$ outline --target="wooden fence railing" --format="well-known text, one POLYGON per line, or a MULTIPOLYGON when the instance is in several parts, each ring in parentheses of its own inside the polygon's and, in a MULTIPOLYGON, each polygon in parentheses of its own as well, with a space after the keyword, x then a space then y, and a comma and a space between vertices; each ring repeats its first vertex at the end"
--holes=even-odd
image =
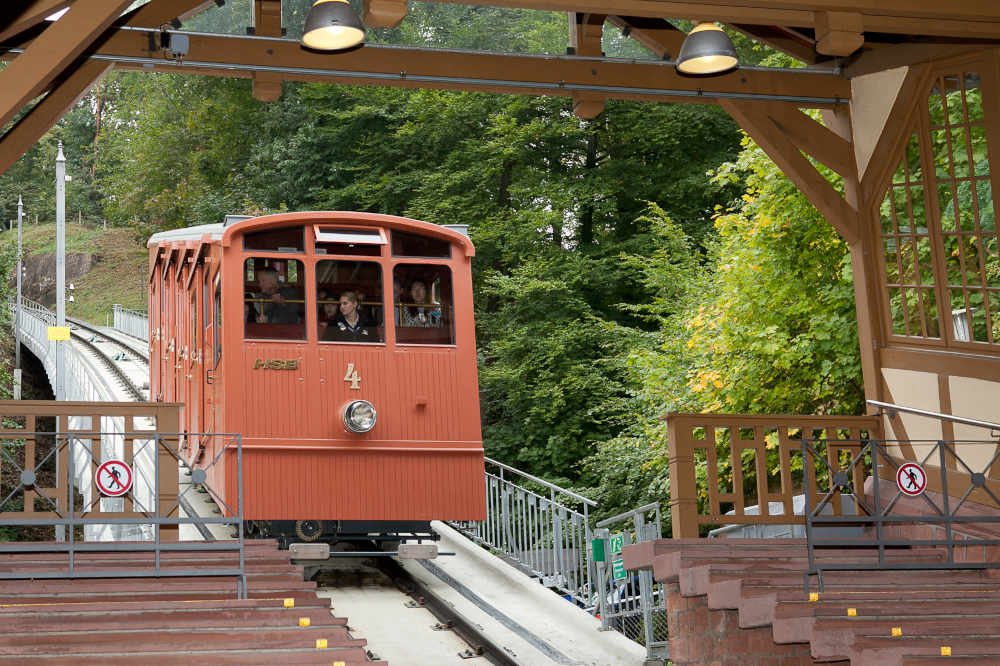
MULTIPOLYGON (((883 437, 879 416, 828 416, 671 414, 666 416, 669 456, 671 492, 670 506, 673 538, 698 538, 701 525, 766 524, 805 524, 803 516, 794 516, 793 497, 802 493, 802 438, 824 440, 825 454, 831 468, 837 469, 858 453, 862 439, 883 437), (759 506, 759 514, 747 514, 746 507, 759 506)), ((864 487, 863 467, 857 466, 851 471, 854 488, 864 487)), ((823 475, 825 466, 811 459, 817 474, 823 475)), ((839 512, 840 498, 835 496, 832 506, 839 512)))
MULTIPOLYGON (((140 523, 154 513, 161 518, 177 518, 178 464, 177 456, 180 403, 127 403, 28 401, 0 401, 0 500, 0 519, 26 522, 65 521, 72 518, 127 519, 140 523), (108 444, 120 450, 113 457, 126 461, 135 470, 134 490, 122 497, 122 508, 103 511, 94 476, 103 457, 102 451, 108 444), (141 488, 149 492, 155 505, 135 500, 141 488), (138 469, 140 450, 148 459, 148 469, 138 469), (70 461, 71 450, 78 459, 70 461)), ((164 525, 159 532, 162 540, 177 541, 178 525, 164 525)))

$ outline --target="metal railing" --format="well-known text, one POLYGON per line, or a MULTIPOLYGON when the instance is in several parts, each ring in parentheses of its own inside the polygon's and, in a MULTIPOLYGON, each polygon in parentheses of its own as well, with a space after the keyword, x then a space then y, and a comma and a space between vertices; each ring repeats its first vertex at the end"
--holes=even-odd
POLYGON ((620 554, 624 546, 654 540, 661 538, 662 522, 659 503, 652 503, 598 522, 595 526, 595 539, 601 544, 599 557, 595 557, 598 606, 603 630, 616 630, 646 647, 647 659, 669 659, 669 646, 666 593, 664 584, 655 582, 652 570, 625 571, 620 554), (646 522, 647 514, 651 514, 651 522, 646 522), (611 532, 613 526, 618 526, 619 531, 611 532))
POLYGON ((177 470, 181 460, 176 447, 184 434, 148 430, 108 432, 84 429, 49 432, 18 428, 8 419, 0 433, 0 462, 5 479, 16 478, 20 482, 3 488, 5 494, 0 500, 0 527, 52 527, 66 531, 64 539, 55 541, 0 543, 0 553, 44 553, 65 554, 65 559, 42 559, 29 566, 7 567, 0 563, 0 579, 60 579, 143 577, 232 576, 236 582, 236 598, 247 598, 243 521, 242 442, 239 434, 212 434, 199 437, 219 439, 218 453, 209 463, 191 466, 191 485, 177 495, 177 470), (108 458, 96 452, 92 443, 109 437, 122 440, 124 451, 116 458, 137 472, 152 463, 146 489, 136 483, 112 506, 98 488, 97 474, 108 458), (90 528, 108 526, 133 526, 139 524, 150 525, 152 532, 151 542, 129 543, 85 540, 90 528), (234 565, 210 568, 164 563, 165 553, 227 551, 234 553, 234 565), (220 517, 181 516, 184 495, 196 487, 206 490, 223 511, 220 517), (232 541, 182 541, 177 538, 182 524, 201 528, 211 524, 235 526, 238 537, 232 541), (228 504, 210 485, 209 478, 225 479, 222 471, 230 456, 234 457, 237 476, 237 496, 235 506, 228 504), (103 552, 145 553, 142 566, 117 569, 83 555, 103 552), (43 479, 55 481, 55 487, 42 487, 43 479))
POLYGON ((1000 529, 989 527, 1000 524, 1000 483, 986 474, 1000 458, 1000 449, 995 441, 901 441, 863 440, 850 443, 803 439, 801 445, 804 467, 805 512, 809 570, 805 575, 805 586, 808 591, 810 575, 815 575, 822 592, 824 571, 952 569, 1000 568, 1000 560, 990 558, 988 547, 1000 547, 1000 529), (877 555, 872 562, 817 560, 816 555, 824 549, 849 547, 859 554, 866 550, 877 555), (904 547, 915 557, 905 560, 887 558, 887 550, 904 547), (862 535, 836 535, 829 528, 862 526, 862 535), (901 453, 915 450, 923 454, 919 460, 901 453), (978 459, 975 463, 959 455, 960 450, 978 459), (864 482, 871 478, 871 490, 866 494, 864 482), (978 558, 969 555, 974 550, 982 555, 978 558))
POLYGON ((113 304, 113 328, 136 338, 148 341, 149 337, 149 319, 146 311, 135 310, 126 308, 118 304, 113 304))
MULTIPOLYGON (((72 342, 48 340, 48 327, 56 325, 56 315, 42 305, 29 299, 21 297, 22 310, 21 325, 22 341, 42 363, 50 380, 50 384, 55 386, 56 366, 56 345, 64 344, 66 375, 66 401, 88 401, 99 402, 116 400, 116 392, 103 378, 104 374, 97 369, 86 355, 80 352, 72 342)), ((12 313, 16 307, 13 300, 9 304, 12 313)))
POLYGON ((589 509, 598 505, 594 501, 492 459, 485 457, 487 516, 485 521, 455 522, 453 526, 474 541, 488 547, 548 587, 556 589, 590 611, 593 607, 594 573, 589 551, 592 536, 589 524, 589 509))

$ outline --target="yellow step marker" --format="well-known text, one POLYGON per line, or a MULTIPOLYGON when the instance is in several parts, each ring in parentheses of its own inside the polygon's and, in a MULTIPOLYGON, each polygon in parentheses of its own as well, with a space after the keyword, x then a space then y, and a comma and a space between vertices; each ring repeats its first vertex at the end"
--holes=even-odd
POLYGON ((856 608, 848 608, 847 611, 847 616, 851 617, 855 617, 857 615, 857 611, 856 608))
POLYGON ((302 627, 309 627, 311 624, 311 619, 308 617, 300 617, 298 621, 299 626, 302 627))
POLYGON ((336 661, 332 663, 332 666, 346 666, 346 662, 342 661, 336 661))
POLYGON ((941 646, 940 650, 941 656, 952 656, 951 646, 941 646))
POLYGON ((295 606, 295 602, 294 598, 285 598, 283 601, 283 606, 286 608, 292 608, 295 606))
POLYGON ((819 593, 815 592, 811 592, 810 594, 809 592, 809 601, 812 602, 818 602, 819 600, 819 593))
POLYGON ((323 649, 327 648, 327 639, 323 638, 325 639, 316 639, 315 645, 316 644, 316 649, 323 649))
POLYGON ((895 637, 899 637, 902 636, 902 631, 901 627, 892 627, 891 630, 891 636, 895 637))

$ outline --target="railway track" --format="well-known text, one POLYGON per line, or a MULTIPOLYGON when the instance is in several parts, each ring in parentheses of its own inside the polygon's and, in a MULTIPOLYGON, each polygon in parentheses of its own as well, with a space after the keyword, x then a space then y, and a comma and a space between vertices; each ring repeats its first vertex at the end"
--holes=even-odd
POLYGON ((144 387, 136 383, 123 366, 123 361, 136 361, 145 366, 144 375, 148 378, 148 352, 143 352, 138 346, 124 341, 101 330, 97 327, 81 320, 67 318, 67 323, 71 325, 71 334, 76 341, 94 353, 103 365, 121 385, 130 398, 138 402, 147 402, 148 379, 144 387), (104 346, 109 345, 116 351, 110 353, 104 346))
POLYGON ((366 558, 348 558, 340 557, 320 565, 314 576, 320 597, 329 597, 336 612, 348 616, 351 629, 367 639, 372 647, 371 658, 387 660, 391 663, 408 663, 461 664, 472 658, 474 663, 486 662, 503 666, 516 666, 520 663, 501 646, 497 645, 484 635, 480 627, 460 614, 453 605, 440 598, 427 588, 394 559, 386 557, 366 558), (405 632, 398 631, 404 625, 405 632))

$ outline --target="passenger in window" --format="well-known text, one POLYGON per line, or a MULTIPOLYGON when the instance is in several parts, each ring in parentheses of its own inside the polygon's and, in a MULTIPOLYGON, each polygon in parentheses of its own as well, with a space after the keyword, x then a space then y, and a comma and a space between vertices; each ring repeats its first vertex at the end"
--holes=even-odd
POLYGON ((418 327, 429 328, 442 326, 442 312, 439 304, 433 303, 430 299, 426 283, 421 279, 412 281, 407 292, 411 302, 404 304, 401 315, 401 325, 405 327, 418 327))
POLYGON ((320 339, 327 341, 372 342, 379 342, 377 333, 373 332, 373 324, 364 317, 360 308, 360 296, 357 291, 347 290, 341 294, 339 301, 339 315, 326 328, 320 339))
POLYGON ((255 302, 255 293, 248 291, 245 293, 244 312, 244 319, 246 323, 255 323, 258 316, 255 302))
POLYGON ((402 303, 404 294, 404 288, 402 282, 398 277, 393 277, 393 302, 397 304, 395 308, 395 316, 394 323, 398 326, 402 325, 401 315, 402 307, 398 304, 402 303))
POLYGON ((321 336, 328 326, 334 323, 339 316, 339 305, 338 301, 333 299, 331 294, 322 289, 318 294, 319 308, 319 326, 321 336))
POLYGON ((265 268, 257 272, 260 291, 258 292, 256 305, 257 309, 256 323, 300 323, 299 303, 293 301, 300 300, 297 288, 287 285, 283 287, 279 286, 277 270, 265 268))

